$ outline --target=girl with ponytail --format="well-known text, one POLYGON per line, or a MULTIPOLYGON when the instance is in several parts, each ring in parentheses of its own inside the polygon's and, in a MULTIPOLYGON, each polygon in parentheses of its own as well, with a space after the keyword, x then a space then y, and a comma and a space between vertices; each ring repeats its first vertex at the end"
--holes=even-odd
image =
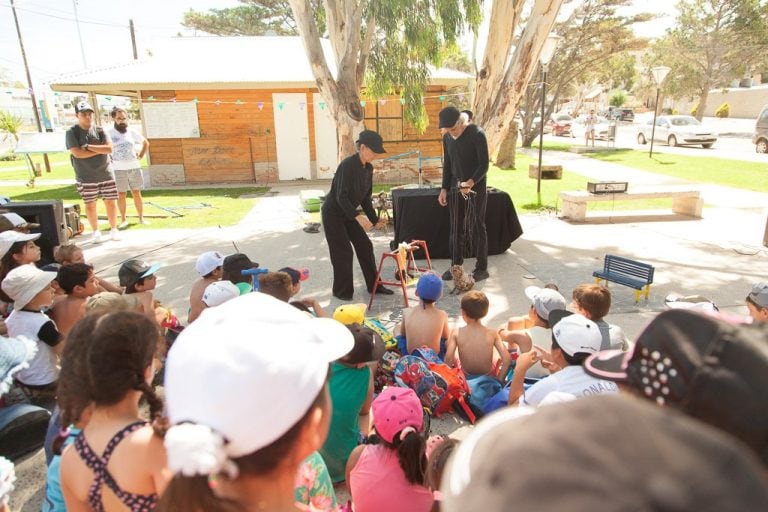
POLYGON ((381 439, 381 444, 357 446, 347 462, 347 480, 356 512, 381 512, 395 510, 399 512, 427 512, 431 510, 434 500, 432 494, 426 486, 427 459, 425 438, 422 432, 424 418, 422 405, 415 392, 408 388, 391 387, 385 388, 372 404, 373 421, 376 432, 381 439))
MULTIPOLYGON (((70 331, 62 358, 58 395, 62 425, 77 425, 83 429, 62 455, 60 470, 61 487, 68 511, 152 511, 171 477, 168 470, 162 438, 139 412, 139 402, 143 398, 148 402, 152 422, 159 419, 164 406, 150 385, 159 363, 160 334, 156 325, 143 314, 122 311, 97 313, 84 317, 70 331)), ((53 448, 58 451, 70 433, 64 429, 53 448)))

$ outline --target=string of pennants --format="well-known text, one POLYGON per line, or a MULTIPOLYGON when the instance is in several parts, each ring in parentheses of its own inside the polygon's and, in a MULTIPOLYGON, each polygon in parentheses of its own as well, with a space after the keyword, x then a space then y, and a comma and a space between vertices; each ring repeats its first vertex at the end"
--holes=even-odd
MULTIPOLYGON (((272 102, 259 101, 255 102, 251 101, 245 101, 238 99, 234 101, 210 100, 199 100, 196 96, 190 100, 177 100, 177 98, 165 99, 158 99, 153 96, 148 96, 147 98, 141 99, 142 103, 159 102, 173 103, 180 102, 189 102, 205 104, 214 104, 218 105, 227 104, 243 105, 248 104, 255 104, 259 110, 263 109, 265 105, 270 105, 274 104, 281 110, 286 106, 286 102, 282 101, 276 103, 272 102)), ((431 99, 438 98, 442 103, 449 97, 456 97, 459 101, 463 101, 467 97, 469 93, 465 92, 457 93, 443 94, 432 96, 422 96, 422 104, 427 99, 431 99)), ((398 100, 383 99, 372 100, 371 103, 378 102, 382 107, 390 101, 398 101, 398 100)), ((321 110, 325 110, 327 106, 326 101, 321 101, 317 103, 321 110)), ((306 109, 307 102, 305 101, 298 102, 300 110, 306 109)), ((361 100, 360 104, 363 108, 370 102, 366 100, 361 100)), ((400 104, 405 104, 405 98, 399 98, 400 104)))

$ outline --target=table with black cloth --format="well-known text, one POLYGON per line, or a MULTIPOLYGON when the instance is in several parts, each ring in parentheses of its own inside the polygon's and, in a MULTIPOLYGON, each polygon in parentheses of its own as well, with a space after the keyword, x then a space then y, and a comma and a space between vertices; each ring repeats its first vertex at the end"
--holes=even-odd
MULTIPOLYGON (((395 235, 393 247, 402 242, 409 242, 413 240, 424 240, 427 244, 431 259, 450 258, 449 247, 450 224, 449 207, 442 207, 438 202, 439 188, 415 188, 413 189, 393 189, 392 194, 395 235)), ((486 227, 488 239, 488 255, 503 254, 523 232, 513 204, 508 194, 489 187, 488 192, 486 215, 486 227)), ((475 257, 473 253, 464 257, 475 257)))

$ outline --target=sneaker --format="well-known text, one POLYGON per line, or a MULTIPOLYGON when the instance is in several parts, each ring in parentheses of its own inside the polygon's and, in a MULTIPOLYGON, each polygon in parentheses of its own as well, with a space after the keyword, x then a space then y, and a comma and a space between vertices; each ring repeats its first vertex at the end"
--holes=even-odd
POLYGON ((144 225, 151 225, 151 223, 147 220, 142 218, 142 219, 139 220, 139 224, 144 225))
POLYGON ((123 220, 117 227, 117 229, 123 229, 127 228, 129 224, 127 220, 123 220))
POLYGON ((475 269, 472 274, 475 281, 478 282, 486 279, 489 278, 489 272, 485 269, 475 269))
POLYGON ((100 231, 94 231, 92 234, 91 241, 92 243, 97 244, 103 242, 102 235, 100 231))
POLYGON ((453 277, 449 268, 442 275, 442 280, 449 281, 450 281, 454 278, 453 277))
POLYGON ((110 230, 110 239, 113 241, 117 241, 121 240, 121 238, 119 232, 116 228, 114 228, 110 230))

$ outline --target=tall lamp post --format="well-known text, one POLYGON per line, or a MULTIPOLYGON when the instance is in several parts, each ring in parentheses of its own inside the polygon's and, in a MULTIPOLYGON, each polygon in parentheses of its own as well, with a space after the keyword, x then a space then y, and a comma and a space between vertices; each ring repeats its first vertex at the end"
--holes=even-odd
POLYGON ((651 69, 653 77, 657 85, 656 98, 654 106, 654 113, 650 146, 649 158, 652 158, 655 133, 656 120, 658 111, 658 105, 661 85, 671 68, 664 66, 658 66, 651 69))
POLYGON ((546 84, 549 64, 553 56, 558 43, 563 38, 551 32, 545 41, 539 56, 539 61, 542 67, 542 82, 541 105, 540 132, 537 179, 537 205, 542 206, 541 193, 542 159, 544 126, 545 120, 546 84))

